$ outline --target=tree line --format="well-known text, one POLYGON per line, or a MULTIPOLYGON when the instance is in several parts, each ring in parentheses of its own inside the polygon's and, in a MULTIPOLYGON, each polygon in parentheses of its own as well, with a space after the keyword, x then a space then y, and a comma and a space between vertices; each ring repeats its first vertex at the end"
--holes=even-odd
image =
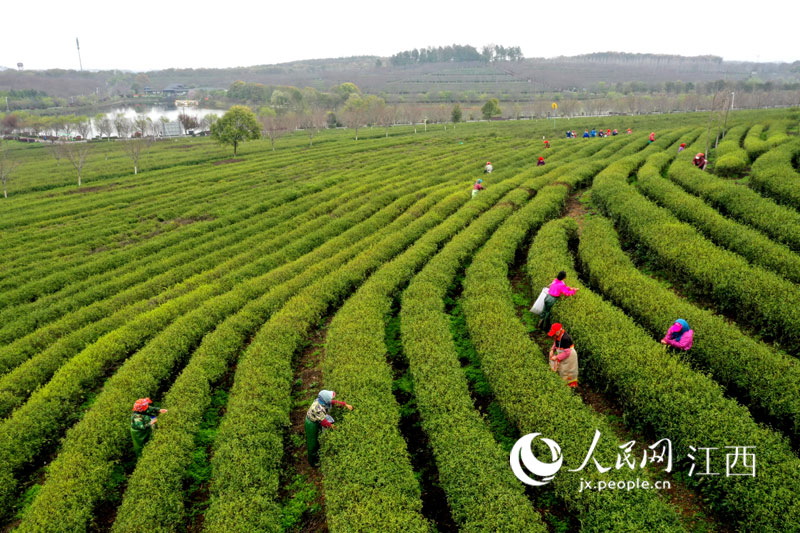
POLYGON ((425 63, 458 62, 473 61, 493 62, 500 61, 517 61, 524 58, 519 46, 507 47, 492 44, 484 46, 480 52, 474 47, 470 45, 454 45, 442 47, 430 47, 410 50, 399 52, 391 56, 390 61, 392 65, 397 66, 425 63))

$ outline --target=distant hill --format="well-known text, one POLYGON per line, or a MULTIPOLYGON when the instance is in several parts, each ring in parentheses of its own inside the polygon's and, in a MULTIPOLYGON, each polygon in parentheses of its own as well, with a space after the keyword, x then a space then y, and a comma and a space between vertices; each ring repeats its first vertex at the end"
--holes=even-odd
POLYGON ((736 81, 756 78, 762 81, 800 82, 800 63, 758 63, 725 61, 717 56, 687 56, 604 52, 570 57, 530 58, 513 61, 469 61, 392 65, 390 58, 370 56, 305 60, 273 65, 261 65, 223 69, 171 69, 139 73, 120 71, 80 72, 71 70, 21 71, 4 68, 0 74, 0 91, 12 89, 33 89, 46 92, 50 96, 69 97, 94 93, 99 90, 108 94, 126 94, 138 80, 157 90, 177 82, 192 88, 209 88, 226 89, 236 80, 269 85, 289 85, 301 88, 310 87, 325 91, 344 82, 353 82, 364 92, 383 95, 387 100, 421 100, 442 92, 466 94, 470 97, 489 95, 512 99, 543 93, 590 90, 600 83, 611 89, 619 84, 636 82, 657 85, 669 82, 699 83, 719 80, 736 81))

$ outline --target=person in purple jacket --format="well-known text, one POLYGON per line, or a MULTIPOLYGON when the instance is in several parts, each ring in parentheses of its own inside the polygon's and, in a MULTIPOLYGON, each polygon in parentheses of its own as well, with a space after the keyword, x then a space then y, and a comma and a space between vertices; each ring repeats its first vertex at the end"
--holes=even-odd
POLYGON ((553 306, 558 298, 563 295, 568 296, 574 295, 578 289, 568 287, 563 281, 566 276, 566 271, 560 271, 549 287, 548 293, 545 298, 543 311, 538 325, 548 332, 551 326, 550 319, 550 313, 553 306))
POLYGON ((682 350, 687 351, 692 347, 693 341, 693 331, 689 326, 686 320, 682 319, 678 319, 669 329, 666 335, 661 341, 662 344, 669 345, 682 350))

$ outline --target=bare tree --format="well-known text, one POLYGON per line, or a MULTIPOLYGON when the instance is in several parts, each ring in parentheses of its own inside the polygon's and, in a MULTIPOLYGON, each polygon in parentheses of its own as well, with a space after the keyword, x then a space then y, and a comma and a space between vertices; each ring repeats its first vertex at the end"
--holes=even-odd
POLYGON ((142 137, 128 140, 123 143, 123 148, 127 155, 130 157, 134 164, 134 174, 137 176, 140 157, 148 150, 154 140, 149 137, 142 137))
POLYGON ((163 116, 159 117, 159 122, 160 126, 159 135, 166 135, 166 125, 170 122, 168 118, 166 116, 162 115, 163 116))
POLYGON ((135 130, 142 138, 153 135, 153 124, 151 118, 140 114, 133 121, 135 130))
POLYGON ((64 155, 64 147, 62 143, 54 139, 47 146, 48 151, 54 158, 57 162, 57 166, 60 164, 60 160, 64 155))
POLYGON ((111 121, 105 114, 99 114, 95 117, 94 122, 95 128, 101 137, 106 137, 109 141, 111 135, 113 126, 111 121))
POLYGON ((183 113, 178 115, 178 119, 182 126, 185 132, 196 129, 199 125, 199 120, 194 116, 183 113))
POLYGON ((74 124, 75 129, 77 133, 83 140, 87 140, 91 133, 91 122, 85 117, 80 117, 74 124))
POLYGON ((715 119, 718 121, 715 145, 718 143, 720 130, 722 119, 722 113, 727 105, 727 101, 729 94, 724 90, 720 90, 715 93, 711 103, 711 111, 709 115, 709 120, 706 134, 705 151, 704 153, 708 156, 710 146, 711 130, 715 119))
POLYGON ((358 141, 358 131, 366 122, 368 114, 368 104, 366 100, 359 95, 354 93, 349 96, 344 109, 341 115, 344 124, 349 128, 353 128, 355 132, 355 140, 358 141))
POLYGON ((296 115, 297 124, 305 130, 309 137, 309 146, 313 146, 313 137, 315 133, 327 125, 327 112, 322 108, 317 106, 313 106, 305 112, 296 115))
POLYGON ((396 122, 397 116, 397 109, 393 106, 384 105, 379 107, 378 119, 378 123, 385 128, 385 136, 388 137, 389 133, 389 128, 396 122))
POLYGON ((405 113, 410 122, 414 127, 414 133, 417 134, 417 123, 422 122, 424 114, 423 108, 417 104, 408 104, 405 109, 405 113))
POLYGON ((130 119, 126 118, 123 114, 117 114, 114 119, 113 122, 119 138, 126 138, 130 135, 133 126, 130 119))
POLYGON ((259 117, 264 135, 270 138, 272 150, 275 151, 275 141, 283 135, 287 133, 287 121, 285 117, 279 116, 270 108, 265 108, 259 117))
POLYGON ((446 130, 450 114, 448 110, 444 104, 440 104, 440 105, 433 109, 432 113, 435 121, 443 124, 444 129, 446 130))
POLYGON ((7 147, 0 140, 0 181, 2 183, 4 199, 8 197, 7 192, 7 183, 15 169, 19 167, 20 163, 21 162, 11 159, 8 155, 7 147))
POLYGON ((212 124, 214 124, 219 118, 215 113, 210 113, 203 116, 201 120, 201 127, 205 130, 209 130, 212 124))
POLYGON ((80 141, 76 142, 68 142, 63 144, 64 153, 73 166, 77 170, 78 176, 78 186, 80 187, 82 183, 82 170, 85 164, 88 155, 91 150, 92 145, 86 141, 80 141))

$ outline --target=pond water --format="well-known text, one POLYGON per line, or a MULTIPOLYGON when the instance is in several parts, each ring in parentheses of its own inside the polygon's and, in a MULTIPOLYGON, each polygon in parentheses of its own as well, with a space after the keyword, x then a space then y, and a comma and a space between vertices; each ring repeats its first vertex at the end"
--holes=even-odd
POLYGON ((125 107, 117 108, 104 114, 112 120, 119 114, 123 114, 126 118, 133 119, 140 115, 148 116, 153 122, 157 121, 163 116, 172 121, 176 121, 179 115, 184 112, 188 115, 193 116, 199 119, 208 114, 215 114, 221 117, 226 111, 217 109, 200 108, 195 106, 190 106, 178 108, 174 107, 169 108, 165 107, 135 106, 137 107, 125 107))
MULTIPOLYGON (((177 121, 180 114, 184 113, 199 120, 209 114, 214 114, 220 117, 225 114, 225 110, 218 109, 200 108, 195 106, 177 107, 151 106, 129 106, 116 108, 103 114, 112 121, 120 114, 132 121, 138 117, 143 115, 151 119, 153 123, 159 123, 162 117, 164 117, 171 122, 177 121)), ((92 119, 91 137, 95 137, 99 135, 94 126, 94 115, 92 119)))

